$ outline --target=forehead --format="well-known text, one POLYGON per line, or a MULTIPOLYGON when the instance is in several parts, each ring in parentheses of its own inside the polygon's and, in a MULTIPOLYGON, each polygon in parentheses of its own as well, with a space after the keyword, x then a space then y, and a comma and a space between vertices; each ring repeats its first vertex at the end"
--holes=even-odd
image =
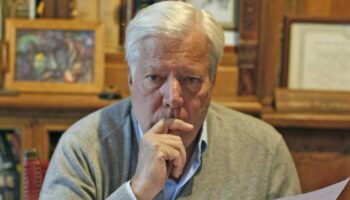
POLYGON ((146 38, 140 43, 138 68, 145 68, 153 66, 156 67, 176 65, 176 66, 183 65, 202 65, 207 67, 208 42, 204 34, 198 31, 194 31, 184 37, 180 38, 172 38, 161 36, 154 36, 146 38))
POLYGON ((162 51, 157 53, 166 52, 172 53, 181 52, 191 51, 196 52, 207 51, 207 40, 205 36, 205 35, 198 31, 193 31, 183 37, 174 38, 163 36, 154 36, 146 37, 141 43, 141 48, 143 48, 149 50, 146 52, 152 52, 160 48, 162 51))

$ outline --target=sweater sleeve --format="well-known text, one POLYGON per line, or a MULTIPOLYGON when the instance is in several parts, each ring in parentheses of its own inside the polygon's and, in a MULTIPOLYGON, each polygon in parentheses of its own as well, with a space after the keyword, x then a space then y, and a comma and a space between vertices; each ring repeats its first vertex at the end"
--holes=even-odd
POLYGON ((130 182, 131 181, 129 181, 125 183, 120 187, 105 200, 137 200, 131 189, 130 182))
POLYGON ((300 185, 298 176, 296 168, 287 146, 282 138, 281 139, 276 149, 276 153, 274 158, 271 170, 270 181, 270 187, 268 195, 268 199, 275 199, 281 197, 295 195, 301 193, 300 185))

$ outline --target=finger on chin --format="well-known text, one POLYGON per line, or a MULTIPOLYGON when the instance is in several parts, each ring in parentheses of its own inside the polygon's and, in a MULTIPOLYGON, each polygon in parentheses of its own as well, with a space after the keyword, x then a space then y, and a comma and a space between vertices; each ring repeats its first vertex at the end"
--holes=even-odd
POLYGON ((166 119, 165 122, 167 126, 167 129, 171 131, 180 131, 187 132, 193 130, 194 126, 191 124, 184 121, 180 119, 172 118, 168 118, 170 119, 166 119))

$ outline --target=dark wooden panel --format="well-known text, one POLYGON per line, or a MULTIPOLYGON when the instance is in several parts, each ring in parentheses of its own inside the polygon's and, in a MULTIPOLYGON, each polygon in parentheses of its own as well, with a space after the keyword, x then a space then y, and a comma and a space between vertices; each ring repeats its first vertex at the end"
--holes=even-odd
MULTIPOLYGON (((337 130, 331 129, 284 128, 277 128, 283 135, 290 149, 298 170, 303 192, 307 192, 322 188, 345 179, 350 176, 350 129, 337 130)), ((340 200, 350 199, 350 185, 348 185, 339 199, 340 200)))

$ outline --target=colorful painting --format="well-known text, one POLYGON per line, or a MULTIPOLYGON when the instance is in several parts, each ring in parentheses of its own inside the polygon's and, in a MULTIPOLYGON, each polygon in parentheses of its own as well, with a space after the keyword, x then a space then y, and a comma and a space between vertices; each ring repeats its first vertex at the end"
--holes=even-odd
POLYGON ((81 30, 77 31, 73 30, 32 30, 24 29, 22 30, 17 30, 16 37, 15 76, 16 81, 46 82, 69 83, 92 83, 94 78, 94 72, 95 32, 81 30))

